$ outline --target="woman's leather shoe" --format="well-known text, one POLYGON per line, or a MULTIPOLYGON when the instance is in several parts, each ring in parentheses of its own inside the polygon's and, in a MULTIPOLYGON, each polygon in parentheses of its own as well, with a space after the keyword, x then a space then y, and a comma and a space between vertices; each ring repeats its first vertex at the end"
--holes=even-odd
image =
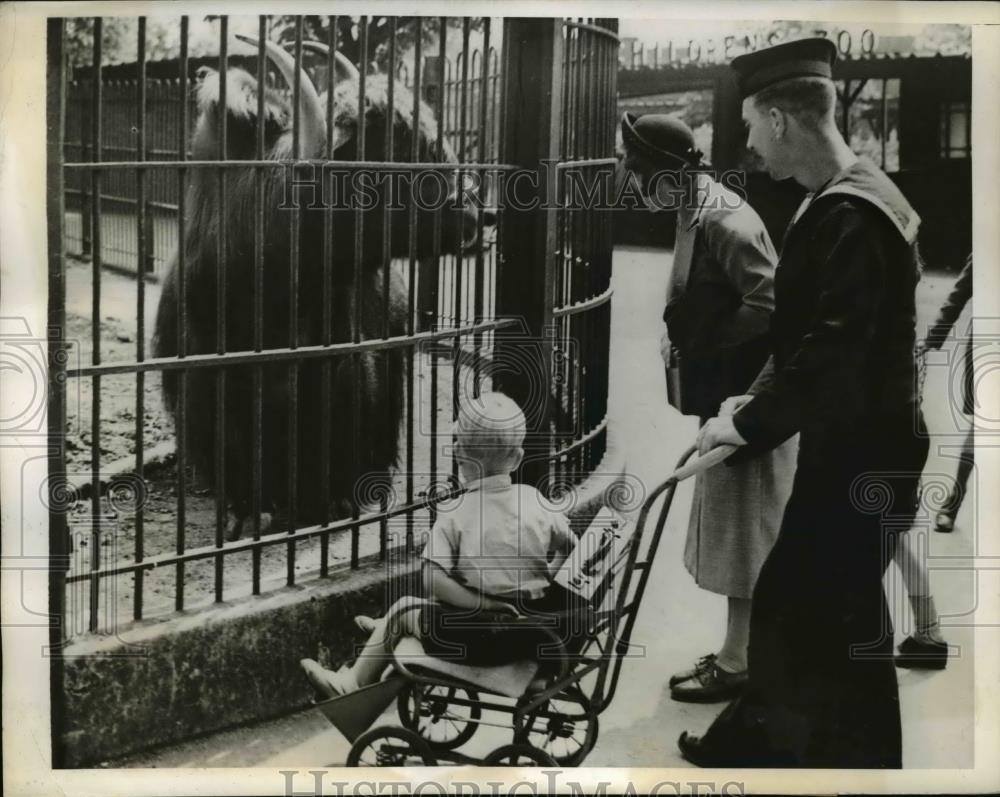
POLYGON ((946 668, 948 657, 948 644, 927 639, 919 639, 914 636, 909 636, 898 647, 899 652, 894 658, 896 666, 904 668, 940 670, 946 668))
POLYGON ((722 668, 713 660, 691 678, 671 686, 671 697, 675 700, 682 702, 708 703, 728 700, 738 696, 748 682, 748 671, 730 673, 722 668))
POLYGON ((680 683, 693 679, 710 666, 715 663, 717 656, 714 652, 699 658, 694 667, 671 676, 668 682, 669 687, 673 687, 680 683))

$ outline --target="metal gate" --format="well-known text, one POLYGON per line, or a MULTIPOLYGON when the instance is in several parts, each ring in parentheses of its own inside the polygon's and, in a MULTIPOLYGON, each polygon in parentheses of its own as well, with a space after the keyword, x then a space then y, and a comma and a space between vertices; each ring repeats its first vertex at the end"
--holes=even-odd
MULTIPOLYGON (((525 467, 532 482, 547 485, 549 494, 568 493, 599 466, 607 447, 607 413, 612 249, 610 188, 615 166, 616 86, 618 62, 617 19, 557 20, 509 20, 505 32, 505 55, 503 161, 540 174, 536 196, 538 209, 517 210, 508 206, 501 229, 501 262, 506 278, 500 285, 499 313, 518 316, 543 353, 537 371, 522 369, 502 384, 525 407, 538 406, 533 428, 538 438, 525 467), (574 190, 582 185, 586 201, 574 190)), ((510 331, 500 331, 500 353, 510 331)))
MULTIPOLYGON (((53 613, 62 617, 55 644, 86 631, 110 633, 117 624, 251 594, 374 561, 409 557, 443 496, 454 489, 450 423, 459 397, 493 386, 517 398, 530 419, 530 450, 520 476, 556 496, 597 469, 606 448, 611 247, 610 210, 570 204, 566 181, 595 178, 613 168, 617 42, 615 20, 385 18, 384 57, 395 80, 361 69, 350 97, 330 90, 323 101, 326 142, 306 153, 310 89, 343 68, 337 18, 293 18, 285 48, 293 64, 290 83, 272 95, 258 90, 245 118, 287 118, 288 150, 268 152, 267 126, 260 123, 244 141, 238 138, 242 117, 228 115, 230 19, 220 17, 215 112, 195 104, 188 52, 189 19, 182 17, 175 80, 169 91, 146 76, 146 19, 138 19, 133 103, 115 87, 116 117, 108 116, 100 19, 95 19, 86 111, 73 117, 90 128, 82 139, 67 132, 66 20, 49 21, 49 56, 50 428, 53 439, 50 547, 70 565, 52 572, 53 613), (412 204, 398 213, 381 193, 374 208, 351 208, 349 227, 339 228, 341 209, 300 205, 276 221, 267 191, 281 169, 288 184, 322 190, 340 174, 445 175, 452 187, 475 183, 452 223, 444 210, 425 217, 412 204), (138 263, 147 263, 168 186, 176 185, 175 261, 159 285, 105 270, 106 213, 124 217, 138 263), (158 91, 176 103, 176 141, 155 143, 149 108, 158 91), (338 118, 369 101, 385 116, 355 115, 351 157, 333 146, 338 118), (522 174, 541 175, 531 207, 506 203, 503 189, 522 174), (90 264, 68 261, 67 203, 76 211, 90 264), (341 459, 354 481, 350 493, 332 494, 341 459), (214 151, 198 154, 195 138, 215 124, 214 151), (107 120, 120 127, 117 149, 104 147, 107 120), (398 468, 387 468, 375 450, 398 451, 398 468), (176 395, 171 412, 162 409, 162 380, 176 395), (130 202, 109 202, 107 188, 118 184, 130 202), (397 46, 404 25, 412 35, 406 53, 397 46), (205 217, 221 232, 204 240, 205 217), (245 518, 230 512, 243 499, 245 518), (477 244, 463 252, 463 233, 477 244)), ((257 53, 246 61, 244 85, 268 86, 267 17, 256 21, 257 53)), ((359 63, 367 64, 374 21, 360 16, 357 23, 359 63)))

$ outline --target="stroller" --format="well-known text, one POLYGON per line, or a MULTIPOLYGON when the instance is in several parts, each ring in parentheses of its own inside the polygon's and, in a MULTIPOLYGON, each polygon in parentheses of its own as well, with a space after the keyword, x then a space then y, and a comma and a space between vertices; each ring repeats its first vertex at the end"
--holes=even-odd
POLYGON ((394 650, 394 662, 381 681, 316 705, 352 744, 346 764, 350 766, 431 766, 447 763, 511 766, 580 766, 597 741, 600 715, 613 701, 624 660, 630 649, 630 635, 678 482, 724 459, 734 448, 725 445, 689 462, 694 447, 683 454, 674 473, 647 496, 634 523, 610 508, 604 506, 576 547, 588 537, 592 542, 575 576, 591 583, 585 586, 592 607, 582 645, 570 651, 551 627, 530 616, 513 621, 516 626, 524 624, 547 639, 536 661, 518 661, 502 666, 477 667, 427 656, 417 638, 405 638, 394 650), (510 741, 479 757, 468 752, 468 744, 483 725, 510 730, 510 741), (372 726, 394 699, 400 724, 372 726), (646 524, 656 502, 663 499, 653 530, 647 533, 646 524))

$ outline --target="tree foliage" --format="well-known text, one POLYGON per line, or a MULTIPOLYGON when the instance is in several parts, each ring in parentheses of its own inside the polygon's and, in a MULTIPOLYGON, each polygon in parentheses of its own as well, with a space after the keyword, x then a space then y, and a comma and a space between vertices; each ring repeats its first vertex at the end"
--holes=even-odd
MULTIPOLYGON (((138 53, 138 20, 133 17, 103 17, 102 22, 102 64, 109 64, 135 61, 138 53)), ((65 46, 69 67, 75 67, 93 64, 94 28, 94 18, 67 18, 66 23, 65 46)), ((147 20, 146 35, 146 61, 152 61, 176 56, 178 34, 171 30, 172 26, 164 21, 147 20)))
MULTIPOLYGON (((333 18, 324 16, 304 16, 303 21, 303 38, 329 42, 329 24, 335 19, 337 48, 359 67, 362 61, 362 17, 338 16, 333 18)), ((402 55, 414 47, 419 30, 424 48, 438 47, 441 33, 441 17, 397 17, 396 21, 395 38, 397 55, 402 55)), ((377 16, 368 19, 366 32, 367 40, 367 59, 369 67, 381 71, 388 71, 393 27, 391 17, 377 16)), ((293 16, 273 17, 272 37, 283 44, 290 45, 295 42, 297 18, 293 16)), ((462 18, 447 18, 446 37, 461 36, 462 18)), ((470 30, 482 30, 482 18, 471 18, 470 30)), ((431 54, 425 48, 425 54, 431 54)))
MULTIPOLYGON (((325 16, 312 15, 302 17, 304 39, 329 42, 329 26, 334 20, 338 50, 360 67, 363 23, 360 16, 325 16)), ((104 17, 102 23, 102 63, 106 65, 135 61, 137 57, 138 25, 136 17, 104 17)), ((436 54, 442 31, 442 17, 411 17, 395 18, 396 57, 401 58, 413 49, 419 31, 426 56, 436 54)), ((177 58, 180 50, 180 17, 148 17, 146 29, 146 61, 177 58)), ((387 16, 367 17, 367 61, 370 69, 387 71, 393 31, 392 18, 387 16)), ((66 47, 70 67, 86 66, 93 62, 93 18, 68 18, 66 29, 66 47)), ((218 15, 209 15, 199 18, 191 17, 188 52, 192 57, 212 54, 218 51, 218 15)), ((289 15, 275 15, 268 18, 269 37, 288 47, 295 42, 298 17, 289 15)), ((461 44, 463 18, 448 17, 445 31, 448 52, 452 57, 461 44)), ((230 32, 256 30, 256 19, 244 17, 230 18, 230 32)), ((477 38, 483 27, 482 18, 471 18, 469 24, 472 36, 477 38)))

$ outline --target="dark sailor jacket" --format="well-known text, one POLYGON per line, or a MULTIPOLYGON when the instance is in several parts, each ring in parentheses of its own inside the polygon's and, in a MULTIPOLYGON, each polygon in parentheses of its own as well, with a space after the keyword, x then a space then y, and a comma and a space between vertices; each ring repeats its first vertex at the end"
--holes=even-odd
POLYGON ((779 264, 775 272, 775 304, 770 331, 772 358, 748 392, 755 395, 734 417, 735 427, 748 442, 747 453, 769 449, 800 431, 800 463, 850 456, 861 436, 876 434, 883 420, 912 412, 915 402, 915 287, 921 273, 915 243, 920 218, 888 176, 869 162, 861 159, 804 200, 786 232, 779 264))

